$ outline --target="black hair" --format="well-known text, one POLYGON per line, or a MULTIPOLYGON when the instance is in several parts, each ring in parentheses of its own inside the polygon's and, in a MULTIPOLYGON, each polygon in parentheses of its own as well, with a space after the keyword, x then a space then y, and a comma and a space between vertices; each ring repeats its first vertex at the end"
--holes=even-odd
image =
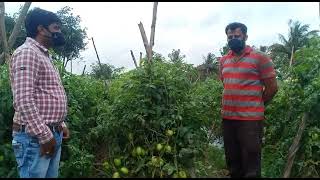
POLYGON ((37 28, 39 25, 43 25, 47 29, 49 25, 53 23, 57 23, 61 24, 61 20, 59 18, 55 13, 38 8, 33 8, 35 9, 30 10, 27 15, 25 21, 25 25, 27 36, 28 37, 35 38, 38 32, 37 28))
POLYGON ((227 34, 227 32, 230 28, 231 31, 233 31, 238 28, 240 28, 241 32, 246 35, 247 33, 247 29, 246 25, 243 24, 238 22, 235 22, 228 24, 225 29, 225 33, 227 34))

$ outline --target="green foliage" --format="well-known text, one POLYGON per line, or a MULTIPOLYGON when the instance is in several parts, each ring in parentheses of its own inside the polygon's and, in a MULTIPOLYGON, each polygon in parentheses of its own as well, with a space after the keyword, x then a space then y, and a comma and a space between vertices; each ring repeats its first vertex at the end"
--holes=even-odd
POLYGON ((97 149, 100 143, 97 139, 93 140, 96 133, 94 129, 97 125, 97 119, 96 117, 99 112, 100 104, 104 104, 103 102, 107 100, 105 97, 104 84, 102 81, 92 79, 90 76, 81 76, 66 74, 63 80, 64 87, 65 87, 68 99, 68 116, 67 123, 71 133, 71 140, 64 144, 63 149, 61 175, 63 177, 87 177, 93 174, 92 173, 94 168, 94 153, 97 149))
POLYGON ((265 141, 266 143, 264 148, 263 159, 264 159, 263 174, 268 177, 281 177, 287 158, 287 154, 298 129, 303 113, 307 111, 310 116, 301 141, 301 146, 297 154, 293 168, 292 177, 319 177, 319 156, 317 156, 320 151, 317 140, 318 130, 320 126, 318 119, 320 99, 320 55, 318 50, 320 46, 320 41, 319 37, 316 37, 312 39, 311 38, 309 47, 302 48, 295 54, 297 63, 293 68, 289 69, 289 74, 285 80, 279 82, 280 84, 280 89, 273 101, 271 105, 267 107, 267 115, 265 141))
MULTIPOLYGON (((80 52, 85 49, 87 43, 87 35, 86 30, 88 29, 80 27, 81 20, 80 16, 72 14, 72 8, 67 6, 56 12, 58 16, 62 22, 62 28, 61 30, 64 35, 66 42, 65 46, 57 48, 55 48, 56 53, 54 58, 59 60, 63 60, 65 65, 68 61, 76 59, 80 57, 80 52)), ((17 18, 17 13, 12 16, 5 14, 5 20, 7 39, 9 38, 16 22, 17 18)), ((26 38, 26 31, 23 23, 21 31, 18 35, 12 49, 16 49, 18 47, 23 44, 26 38)), ((0 52, 2 52, 2 46, 0 46, 0 52)))
POLYGON ((171 62, 176 63, 182 63, 184 60, 186 56, 181 54, 181 53, 180 49, 176 50, 174 48, 170 54, 168 54, 168 56, 171 62))
POLYGON ((62 24, 61 32, 62 31, 66 40, 66 43, 63 47, 55 49, 59 57, 58 59, 63 59, 65 63, 65 61, 76 59, 80 57, 80 51, 85 49, 87 42, 87 37, 86 28, 81 28, 80 23, 81 23, 81 19, 79 15, 74 15, 72 12, 72 8, 71 8, 67 6, 56 12, 58 16, 61 20, 62 24))
POLYGON ((119 75, 124 68, 115 68, 114 66, 107 64, 101 63, 101 68, 99 64, 96 64, 92 65, 92 70, 91 74, 94 78, 99 79, 105 80, 109 80, 113 79, 119 75))
MULTIPOLYGON (((196 78, 196 71, 192 66, 181 63, 168 63, 155 60, 152 65, 147 64, 142 67, 122 75, 117 79, 112 81, 108 90, 111 105, 109 111, 102 117, 103 121, 97 127, 103 131, 101 139, 105 140, 108 144, 108 153, 107 161, 112 162, 113 158, 121 157, 124 164, 130 171, 130 177, 171 177, 173 173, 193 166, 192 158, 196 156, 201 156, 204 144, 207 142, 205 127, 212 122, 212 118, 200 116, 200 112, 196 112, 196 106, 201 103, 193 100, 192 91, 195 86, 192 80, 196 78), (172 147, 172 153, 167 153, 154 147, 159 144, 168 145, 172 147), (140 147, 146 152, 143 156, 133 155, 137 148, 140 147), (171 137, 166 136, 166 132, 169 128, 176 133, 171 137), (130 133, 134 139, 128 139, 130 133)), ((107 177, 111 177, 117 169, 113 168, 106 172, 107 177)))
POLYGON ((214 77, 218 79, 219 75, 219 58, 217 58, 213 53, 209 53, 205 56, 203 56, 204 63, 198 66, 197 68, 199 72, 200 78, 201 80, 205 80, 205 79, 214 77))
POLYGON ((11 147, 11 131, 13 114, 12 95, 10 87, 10 85, 8 73, 8 65, 6 65, 0 66, 0 122, 0 177, 15 177, 17 176, 17 172, 15 164, 15 158, 13 154, 13 151, 11 147))
MULTIPOLYGON (((309 31, 309 25, 307 24, 302 24, 301 22, 297 21, 293 21, 290 19, 288 23, 289 27, 288 37, 287 38, 283 35, 279 33, 279 39, 281 43, 276 43, 270 46, 271 55, 273 59, 278 58, 280 54, 282 61, 281 65, 283 62, 285 67, 289 65, 289 61, 293 51, 293 53, 307 45, 308 41, 313 37, 318 37, 318 32, 320 31, 316 30, 309 31)), ((287 69, 282 65, 280 69, 287 69)))
MULTIPOLYGON (((191 177, 193 173, 197 177, 226 177, 227 173, 223 148, 219 147, 222 143, 221 117, 220 113, 223 85, 214 75, 203 79, 198 79, 199 75, 198 69, 184 62, 184 57, 179 50, 173 50, 168 60, 158 53, 153 53, 153 63, 149 65, 145 56, 142 60, 139 68, 126 72, 107 64, 103 64, 103 72, 98 65, 94 65, 92 74, 79 76, 65 72, 62 60, 53 62, 58 67, 68 98, 68 110, 67 123, 71 133, 71 139, 63 144, 61 162, 60 177, 191 177), (107 87, 104 80, 109 80, 107 87)), ((284 53, 276 53, 272 55, 278 75, 279 90, 270 105, 267 106, 263 142, 262 165, 262 177, 281 177, 287 160, 287 154, 298 129, 303 113, 308 111, 309 117, 293 166, 291 177, 319 177, 320 161, 320 126, 318 118, 320 107, 320 40, 318 36, 311 38, 294 53, 295 61, 293 66, 289 67, 284 53)), ((14 112, 7 65, 0 66, 0 177, 17 177, 16 163, 11 144, 11 125, 14 112)), ((209 53, 205 60, 206 68, 215 67, 217 58, 209 53)), ((71 9, 65 8, 60 12, 67 16, 72 16, 71 9)), ((221 53, 225 54, 229 47, 225 46, 221 53)), ((77 16, 73 22, 80 22, 77 16)))
POLYGON ((220 50, 220 52, 221 56, 222 56, 226 55, 229 51, 230 49, 228 45, 229 44, 225 44, 220 50))

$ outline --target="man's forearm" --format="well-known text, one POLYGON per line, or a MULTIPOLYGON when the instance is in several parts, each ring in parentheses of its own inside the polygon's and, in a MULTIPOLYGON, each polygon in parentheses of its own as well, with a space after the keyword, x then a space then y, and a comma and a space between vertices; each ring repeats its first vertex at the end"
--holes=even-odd
POLYGON ((271 101, 273 97, 274 97, 278 90, 277 82, 275 78, 268 78, 270 79, 265 79, 264 82, 264 86, 263 97, 262 97, 265 104, 266 104, 271 101))
POLYGON ((265 89, 265 91, 263 93, 263 100, 265 104, 268 104, 270 102, 277 92, 277 89, 265 89))

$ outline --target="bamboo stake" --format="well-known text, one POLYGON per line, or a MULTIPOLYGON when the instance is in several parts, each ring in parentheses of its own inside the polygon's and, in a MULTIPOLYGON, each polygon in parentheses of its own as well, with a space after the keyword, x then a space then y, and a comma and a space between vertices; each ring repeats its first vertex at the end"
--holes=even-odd
POLYGON ((132 50, 130 50, 132 58, 134 62, 136 68, 138 68, 136 60, 132 50))
POLYGON ((98 63, 100 67, 100 68, 102 72, 102 67, 100 59, 97 51, 96 48, 93 38, 93 36, 91 39, 93 43, 94 48, 98 61, 98 63))
POLYGON ((82 75, 84 75, 86 67, 86 65, 85 65, 82 72, 82 75))
POLYGON ((140 30, 141 36, 143 41, 147 56, 149 62, 151 62, 151 59, 150 48, 146 34, 142 23, 141 21, 138 25, 140 30))
POLYGON ((156 21, 157 10, 158 2, 154 2, 153 11, 152 23, 151 28, 150 43, 150 47, 153 48, 154 44, 155 31, 156 21))

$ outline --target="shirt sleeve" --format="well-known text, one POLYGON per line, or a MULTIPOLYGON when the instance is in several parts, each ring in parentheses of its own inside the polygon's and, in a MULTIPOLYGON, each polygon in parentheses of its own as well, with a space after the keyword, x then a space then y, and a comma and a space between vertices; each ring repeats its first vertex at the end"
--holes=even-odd
POLYGON ((274 64, 271 59, 267 56, 261 56, 261 58, 259 62, 259 66, 260 78, 263 79, 271 78, 276 76, 276 73, 274 68, 274 64))
POLYGON ((36 85, 39 74, 40 67, 41 63, 39 61, 35 52, 31 49, 26 48, 15 54, 13 56, 11 60, 11 83, 14 101, 14 105, 15 109, 20 115, 22 121, 26 123, 26 132, 32 136, 34 136, 38 138, 40 144, 44 144, 54 137, 49 128, 45 123, 40 115, 38 107, 36 105, 35 101, 36 85))

